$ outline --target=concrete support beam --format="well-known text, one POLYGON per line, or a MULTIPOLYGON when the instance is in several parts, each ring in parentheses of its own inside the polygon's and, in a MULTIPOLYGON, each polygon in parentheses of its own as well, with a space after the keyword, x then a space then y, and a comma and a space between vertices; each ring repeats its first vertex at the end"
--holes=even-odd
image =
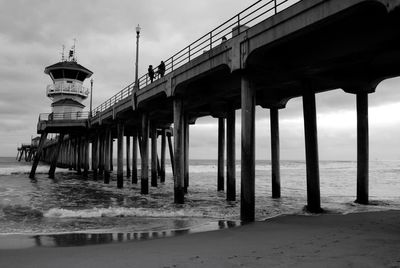
POLYGON ((157 181, 158 177, 157 170, 157 130, 156 126, 154 122, 151 122, 150 139, 151 137, 151 186, 153 187, 157 187, 157 181))
POLYGON ((138 179, 137 162, 137 150, 138 138, 137 131, 138 130, 134 129, 132 139, 132 174, 131 181, 133 184, 137 184, 138 179))
POLYGON ((81 153, 82 147, 82 142, 81 137, 77 137, 77 145, 76 143, 77 151, 77 174, 82 174, 81 167, 82 169, 82 151, 81 153))
POLYGON ((166 130, 164 129, 162 129, 161 134, 161 157, 160 174, 160 182, 163 183, 165 182, 165 168, 166 150, 166 130))
POLYGON ((123 188, 123 144, 124 130, 124 126, 122 122, 118 122, 117 125, 117 140, 118 146, 117 151, 117 188, 123 188))
POLYGON ((224 171, 225 163, 225 119, 223 118, 218 118, 218 156, 217 177, 217 191, 223 191, 224 189, 225 178, 224 177, 225 169, 224 171))
POLYGON ((142 119, 141 140, 141 194, 148 194, 149 192, 149 176, 148 172, 149 164, 149 148, 148 144, 149 134, 149 120, 148 115, 145 111, 142 115, 142 119))
POLYGON ((189 131, 189 121, 187 116, 184 116, 184 191, 185 195, 188 191, 189 183, 189 145, 190 147, 189 140, 189 136, 190 138, 189 131))
POLYGON ((368 109, 368 93, 361 91, 356 94, 357 118, 357 195, 356 202, 362 204, 368 204, 369 200, 369 144, 368 109))
POLYGON ((99 154, 98 156, 98 143, 99 139, 97 133, 93 139, 92 144, 92 163, 93 179, 96 180, 97 180, 98 170, 99 154))
POLYGON ((89 138, 87 135, 83 141, 83 155, 84 163, 83 170, 84 168, 83 175, 86 179, 88 177, 89 167, 89 138))
POLYGON ((66 158, 65 160, 66 164, 66 168, 70 168, 70 139, 68 139, 66 143, 66 158))
POLYGON ((255 110, 256 100, 255 89, 250 85, 250 81, 246 76, 242 76, 241 81, 241 102, 242 110, 241 149, 241 220, 245 222, 252 222, 255 218, 255 110))
POLYGON ((70 170, 76 170, 76 139, 72 137, 71 138, 71 166, 70 170))
POLYGON ((105 184, 109 184, 110 182, 110 161, 111 153, 110 149, 112 137, 111 136, 111 130, 110 128, 106 128, 105 132, 104 147, 104 173, 103 180, 105 184))
POLYGON ((50 179, 51 178, 54 179, 56 167, 57 166, 57 162, 60 152, 61 147, 63 143, 64 138, 64 134, 62 133, 60 133, 58 139, 56 147, 55 152, 51 161, 50 169, 48 174, 50 179))
POLYGON ((113 171, 113 165, 114 167, 113 163, 114 163, 113 161, 114 157, 113 159, 114 151, 114 145, 113 147, 114 140, 112 136, 112 130, 111 132, 110 136, 111 134, 110 149, 110 171, 113 171))
POLYGON ((280 172, 280 160, 279 137, 279 112, 278 108, 270 108, 270 123, 271 145, 271 172, 272 198, 281 198, 280 172))
POLYGON ((184 134, 185 130, 184 123, 184 113, 183 100, 177 96, 173 101, 174 125, 174 172, 174 202, 180 204, 184 204, 184 134))
POLYGON ((31 171, 29 177, 30 179, 34 179, 35 177, 36 170, 41 156, 43 151, 43 147, 45 142, 47 138, 48 133, 46 132, 45 132, 41 134, 41 136, 37 151, 36 155, 35 155, 33 164, 32 165, 31 171))
POLYGON ((236 144, 235 139, 235 110, 231 108, 227 115, 227 188, 226 195, 227 201, 236 201, 236 170, 235 165, 236 167, 235 144, 236 144))
POLYGON ((306 161, 307 190, 307 210, 314 213, 318 213, 322 211, 320 204, 320 190, 319 167, 318 149, 317 132, 316 107, 315 100, 315 94, 312 90, 307 90, 303 95, 303 105, 304 121, 306 161))
POLYGON ((104 159, 104 148, 105 136, 104 132, 101 132, 99 136, 99 143, 98 147, 99 151, 99 166, 98 171, 99 169, 99 175, 103 175, 104 169, 104 164, 105 166, 104 159))
POLYGON ((167 133, 168 145, 169 149, 170 159, 171 166, 173 177, 175 173, 174 162, 174 153, 173 146, 172 142, 171 133, 167 133))
POLYGON ((126 135, 126 177, 129 178, 131 177, 131 166, 130 168, 131 163, 130 154, 131 150, 130 145, 130 136, 128 135, 126 135))

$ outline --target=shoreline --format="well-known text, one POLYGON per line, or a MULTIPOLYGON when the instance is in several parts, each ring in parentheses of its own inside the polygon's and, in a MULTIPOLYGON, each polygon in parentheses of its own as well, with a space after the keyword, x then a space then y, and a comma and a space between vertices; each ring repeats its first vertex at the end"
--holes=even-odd
POLYGON ((33 247, 21 249, 0 249, 0 267, 80 267, 84 266, 93 267, 269 267, 279 266, 284 267, 294 266, 305 267, 400 267, 400 210, 389 211, 354 213, 344 215, 336 214, 322 214, 314 216, 290 215, 279 216, 265 221, 247 224, 234 228, 155 239, 85 246, 53 247, 33 247))
POLYGON ((221 220, 212 219, 197 224, 184 227, 176 228, 149 230, 128 231, 125 229, 98 229, 60 232, 38 233, 0 233, 0 250, 17 249, 23 249, 35 247, 64 247, 83 246, 130 242, 175 237, 179 236, 220 230, 238 227, 242 225, 240 221, 228 220, 221 220))

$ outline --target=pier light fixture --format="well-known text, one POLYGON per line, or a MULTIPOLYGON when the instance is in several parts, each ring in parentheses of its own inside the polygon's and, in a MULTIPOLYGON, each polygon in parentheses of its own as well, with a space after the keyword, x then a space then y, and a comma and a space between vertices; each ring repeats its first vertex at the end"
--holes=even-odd
POLYGON ((93 78, 91 78, 90 83, 91 84, 90 91, 90 117, 92 117, 92 106, 93 90, 93 80, 94 82, 93 78))
POLYGON ((138 36, 140 34, 141 28, 139 24, 136 26, 136 32, 138 36))
POLYGON ((136 27, 136 56, 135 73, 135 86, 138 90, 139 89, 138 78, 138 63, 139 45, 139 40, 141 28, 139 24, 136 27))

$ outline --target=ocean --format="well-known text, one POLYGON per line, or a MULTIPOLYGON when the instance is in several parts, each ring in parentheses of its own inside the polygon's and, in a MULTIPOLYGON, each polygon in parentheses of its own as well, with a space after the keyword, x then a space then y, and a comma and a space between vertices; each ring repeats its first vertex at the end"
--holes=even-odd
MULTIPOLYGON (((92 243, 119 241, 174 235, 184 233, 233 227, 240 224, 240 160, 236 164, 237 201, 227 202, 225 192, 217 192, 217 160, 191 160, 189 169, 190 173, 190 184, 184 205, 173 204, 173 180, 170 165, 166 167, 166 182, 156 187, 150 187, 150 195, 140 195, 140 184, 131 184, 126 177, 123 189, 117 189, 115 169, 109 186, 102 183, 101 178, 95 182, 89 173, 89 179, 84 179, 73 171, 66 169, 57 169, 55 179, 51 180, 47 175, 49 167, 43 164, 39 165, 35 182, 28 179, 31 163, 19 162, 14 158, 0 157, 0 239, 6 239, 7 235, 30 235, 39 245, 66 242, 61 238, 66 234, 77 243, 92 243), (37 242, 39 236, 41 241, 37 242)), ((354 203, 356 191, 356 161, 320 161, 321 206, 328 213, 349 213, 381 210, 400 209, 400 161, 370 161, 370 196, 371 204, 367 206, 354 203)), ((271 199, 271 174, 269 161, 256 161, 256 221, 287 214, 297 214, 310 215, 304 209, 306 202, 306 169, 304 161, 281 161, 281 185, 282 197, 278 199, 271 199)))

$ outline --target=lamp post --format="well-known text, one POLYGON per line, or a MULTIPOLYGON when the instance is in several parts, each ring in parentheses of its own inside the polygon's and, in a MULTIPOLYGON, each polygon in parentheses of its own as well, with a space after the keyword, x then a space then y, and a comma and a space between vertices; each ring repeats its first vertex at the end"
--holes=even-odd
POLYGON ((93 93, 92 95, 93 91, 93 77, 90 81, 91 85, 90 92, 90 113, 89 115, 91 119, 92 116, 92 97, 93 93))
POLYGON ((138 80, 138 61, 139 45, 139 41, 141 26, 140 28, 139 23, 136 27, 136 55, 135 78, 135 86, 138 90, 139 89, 138 80))

